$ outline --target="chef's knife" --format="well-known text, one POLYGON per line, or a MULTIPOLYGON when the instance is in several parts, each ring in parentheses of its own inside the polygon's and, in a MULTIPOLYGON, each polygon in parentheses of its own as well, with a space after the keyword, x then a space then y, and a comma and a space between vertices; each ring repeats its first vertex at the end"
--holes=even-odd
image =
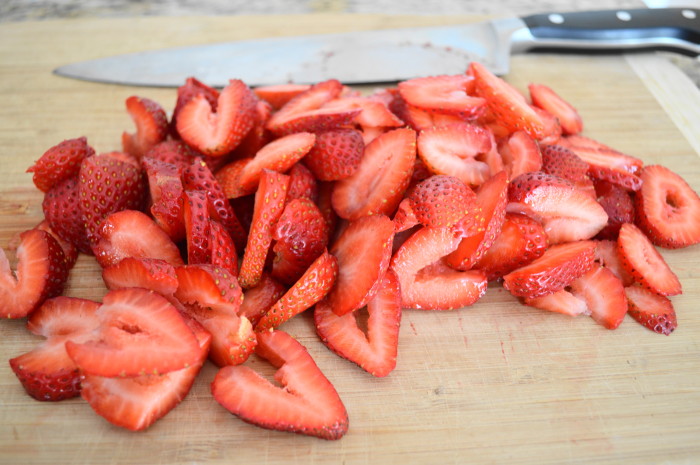
POLYGON ((684 8, 613 10, 539 14, 518 18, 508 18, 466 25, 394 29, 229 42, 142 52, 95 59, 63 66, 54 71, 60 75, 92 81, 139 86, 181 86, 187 77, 193 76, 212 86, 222 87, 232 78, 238 78, 252 86, 288 83, 314 83, 333 77, 347 84, 392 82, 420 76, 463 73, 470 61, 479 61, 497 74, 508 73, 510 54, 539 50, 578 51, 622 51, 644 49, 669 50, 695 56, 700 55, 700 9, 684 8))

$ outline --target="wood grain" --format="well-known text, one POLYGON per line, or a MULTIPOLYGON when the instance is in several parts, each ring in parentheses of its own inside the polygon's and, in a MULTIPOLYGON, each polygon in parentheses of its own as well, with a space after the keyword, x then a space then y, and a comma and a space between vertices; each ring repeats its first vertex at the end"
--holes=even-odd
MULTIPOLYGON (((617 331, 607 331, 588 318, 569 318, 524 307, 498 286, 491 286, 485 297, 473 307, 450 312, 406 311, 403 316, 397 369, 387 378, 377 380, 329 352, 317 339, 309 314, 302 314, 282 327, 303 343, 337 388, 350 414, 350 431, 341 441, 331 442, 260 429, 236 419, 213 401, 208 387, 217 369, 207 363, 187 400, 146 432, 134 434, 109 425, 79 399, 49 405, 29 399, 6 363, 0 363, 0 463, 25 464, 358 463, 510 463, 514 464, 693 463, 700 460, 700 320, 696 307, 700 297, 700 248, 661 252, 682 281, 684 293, 673 298, 680 326, 669 338, 654 334, 627 318, 617 331)), ((67 62, 147 48, 260 36, 461 22, 474 17, 410 17, 314 15, 301 16, 158 18, 32 22, 2 25, 0 40, 0 245, 6 248, 13 236, 41 220, 41 196, 24 170, 49 147, 64 139, 84 135, 99 152, 118 149, 122 130, 133 130, 123 102, 132 93, 152 98, 172 109, 175 90, 132 88, 82 82, 51 76, 51 69, 67 62)), ((679 98, 674 89, 690 90, 676 82, 673 73, 639 73, 640 65, 618 57, 532 55, 515 57, 509 81, 523 90, 530 81, 547 83, 578 107, 586 124, 585 134, 650 163, 661 163, 681 173, 695 190, 700 191, 700 158, 683 134, 698 134, 697 122, 677 117, 693 113, 692 98, 679 98), (669 101, 676 108, 672 119, 662 105, 669 101), (638 74, 655 77, 648 88, 638 74)), ((66 294, 100 300, 105 291, 92 257, 82 256, 72 274, 66 294)), ((39 340, 26 331, 21 321, 0 321, 0 359, 8 359, 32 348, 39 340)))

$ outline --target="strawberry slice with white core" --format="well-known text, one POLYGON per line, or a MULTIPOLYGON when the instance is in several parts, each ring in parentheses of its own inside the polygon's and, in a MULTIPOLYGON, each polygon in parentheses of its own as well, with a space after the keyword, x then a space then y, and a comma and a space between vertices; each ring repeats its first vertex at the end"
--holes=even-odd
POLYGON ((501 156, 506 170, 510 180, 523 173, 541 170, 543 162, 541 152, 539 146, 535 140, 524 131, 517 131, 498 144, 498 151, 501 156))
POLYGON ((102 277, 108 289, 112 290, 122 288, 137 287, 152 290, 166 297, 172 296, 178 288, 178 282, 175 267, 171 264, 163 260, 156 259, 127 257, 115 264, 107 267, 102 270, 102 277))
POLYGON ((541 84, 530 84, 528 88, 533 105, 546 111, 556 117, 560 124, 564 134, 577 134, 583 130, 583 122, 577 110, 568 102, 548 86, 541 84))
POLYGON ((327 347, 340 356, 358 364, 362 369, 377 377, 387 376, 395 368, 398 349, 399 332, 402 310, 399 283, 395 273, 390 270, 384 275, 377 293, 367 304, 366 310, 368 314, 366 334, 358 325, 357 312, 348 313, 338 317, 328 300, 323 300, 315 306, 314 317, 317 333, 327 347))
POLYGON ((320 370, 305 348, 291 336, 282 331, 267 331, 259 334, 259 343, 256 353, 277 368, 274 379, 282 385, 277 386, 247 366, 230 366, 222 368, 217 374, 211 386, 213 396, 223 407, 246 422, 265 428, 308 435, 331 440, 340 439, 348 430, 348 414, 337 392, 330 382, 320 370))
POLYGON ((486 101, 482 98, 468 95, 467 91, 474 78, 465 74, 459 75, 446 75, 416 78, 400 82, 397 86, 401 96, 408 104, 426 110, 430 110, 463 116, 476 116, 482 111, 486 101))
POLYGON ((524 298, 524 303, 529 306, 543 310, 573 316, 590 314, 590 311, 584 299, 575 295, 566 289, 562 289, 553 293, 538 297, 528 297, 524 298))
POLYGON ((677 327, 677 318, 675 310, 671 301, 666 297, 655 293, 640 286, 635 285, 624 288, 629 306, 628 314, 639 323, 649 329, 659 334, 670 335, 677 327))
POLYGON ((99 327, 92 333, 88 341, 80 343, 66 341, 66 349, 69 356, 83 372, 100 376, 113 377, 128 377, 146 374, 160 374, 188 367, 197 363, 199 351, 199 345, 195 336, 184 320, 179 311, 164 297, 154 292, 138 288, 112 290, 105 295, 102 304, 96 313, 100 323, 99 327))
POLYGON ((608 329, 615 329, 621 324, 628 309, 627 300, 622 282, 608 269, 597 265, 570 283, 571 291, 577 297, 584 299, 591 316, 597 323, 608 329))
POLYGON ((132 96, 126 99, 126 108, 133 120, 136 126, 136 134, 124 132, 122 136, 122 142, 123 150, 135 157, 140 158, 152 148, 159 143, 165 140, 168 134, 168 120, 165 111, 160 104, 150 99, 137 96, 132 96))
POLYGON ((391 112, 386 104, 379 100, 366 97, 345 97, 332 100, 325 104, 322 108, 340 110, 353 110, 358 109, 362 111, 353 119, 359 126, 372 128, 381 127, 399 127, 404 125, 403 121, 391 112))

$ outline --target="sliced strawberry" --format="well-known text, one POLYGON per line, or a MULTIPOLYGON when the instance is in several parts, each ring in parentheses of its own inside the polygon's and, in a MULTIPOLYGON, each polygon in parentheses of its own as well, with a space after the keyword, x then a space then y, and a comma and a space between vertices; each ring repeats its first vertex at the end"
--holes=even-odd
POLYGON ((257 186, 260 180, 261 173, 266 169, 282 173, 286 172, 310 151, 315 142, 316 138, 314 134, 306 132, 299 132, 276 139, 266 145, 259 151, 255 155, 252 161, 244 166, 240 174, 239 182, 243 190, 247 191, 252 190, 257 186))
POLYGON ((334 182, 318 182, 318 195, 316 203, 327 224, 330 231, 335 231, 338 220, 338 216, 332 205, 332 198, 334 187, 334 182))
POLYGON ((529 306, 543 310, 572 316, 576 316, 591 313, 584 299, 573 294, 569 291, 563 289, 558 291, 538 297, 528 297, 524 298, 524 303, 529 306))
POLYGON ((372 215, 352 221, 333 244, 329 252, 337 258, 339 272, 334 286, 328 295, 327 299, 330 306, 337 315, 344 315, 363 307, 377 293, 390 262, 394 232, 394 225, 390 219, 384 215, 372 215))
POLYGON ((272 249, 274 256, 271 273, 272 277, 285 284, 290 285, 296 282, 313 262, 323 253, 327 246, 330 232, 324 218, 314 202, 306 198, 289 200, 272 231, 272 237, 275 243, 272 249))
POLYGON ((539 146, 535 140, 524 131, 516 131, 497 145, 510 180, 515 178, 522 173, 537 171, 541 170, 543 162, 541 152, 539 146))
POLYGON ((243 297, 242 291, 234 275, 224 269, 209 265, 189 265, 176 268, 179 286, 175 296, 183 305, 185 313, 199 322, 213 336, 209 355, 212 361, 219 366, 241 364, 247 359, 257 344, 252 325, 246 317, 238 315, 243 297))
POLYGON ((112 290, 117 289, 133 287, 138 287, 154 291, 166 297, 172 296, 178 288, 178 282, 174 266, 166 261, 158 259, 126 257, 117 263, 107 267, 102 270, 102 277, 108 289, 112 290))
POLYGON ((318 184, 316 179, 310 170, 303 163, 296 163, 288 172, 290 179, 289 190, 287 196, 287 201, 299 198, 305 198, 315 202, 318 196, 318 184))
POLYGON ((280 84, 256 87, 253 90, 256 96, 270 103, 273 109, 278 110, 293 98, 302 93, 308 90, 311 86, 306 84, 293 84, 280 84))
MULTIPOLYGON (((266 128, 267 121, 271 116, 273 110, 270 104, 263 100, 257 100, 255 108, 255 120, 252 128, 233 151, 231 155, 234 159, 252 157, 265 145, 271 141, 272 135, 266 128)), ((222 164, 226 162, 226 157, 222 158, 220 157, 216 160, 222 160, 222 164)), ((216 170, 222 167, 217 166, 216 170)))
POLYGON ((150 99, 136 96, 132 96, 126 99, 126 108, 136 126, 136 134, 124 132, 122 136, 122 145, 123 151, 132 155, 137 158, 141 157, 157 144, 164 141, 168 134, 168 120, 165 111, 160 104, 150 99))
POLYGON ((311 307, 326 296, 335 283, 338 272, 338 266, 337 259, 325 250, 309 267, 302 277, 276 302, 256 324, 255 331, 259 333, 278 327, 289 319, 311 307))
POLYGON ((468 95, 467 90, 474 78, 465 74, 460 75, 444 75, 416 78, 400 82, 398 88, 401 97, 410 105, 426 110, 458 115, 464 117, 476 117, 483 111, 486 101, 482 98, 468 95))
MULTIPOLYGON (((51 228, 49 224, 45 219, 33 228, 45 231, 54 237, 61 247, 64 253, 66 267, 69 271, 73 267, 77 260, 79 253, 78 249, 71 243, 63 239, 56 234, 51 228)), ((15 248, 16 251, 16 245, 15 248)))
POLYGON ((529 104, 522 93, 505 81, 492 73, 481 64, 477 62, 471 62, 468 69, 468 74, 474 77, 474 95, 484 98, 487 103, 488 110, 495 116, 499 123, 510 132, 515 132, 519 130, 523 130, 536 140, 542 139, 546 134, 546 127, 538 113, 529 104))
POLYGON ((411 202, 409 197, 405 197, 400 203, 393 219, 395 231, 397 233, 408 230, 420 224, 411 206, 411 202))
POLYGON ((655 245, 667 248, 681 248, 700 243, 700 197, 681 177, 668 169, 659 165, 650 165, 644 167, 640 175, 643 184, 635 197, 636 216, 636 223, 655 245))
POLYGON ((184 368, 196 364, 199 358, 199 344, 194 334, 176 308, 162 296, 154 292, 138 288, 112 290, 105 295, 102 304, 96 313, 100 323, 98 328, 92 333, 88 341, 80 343, 66 341, 66 349, 70 357, 84 373, 101 376, 113 377, 120 376, 138 376, 144 374, 160 374, 184 368))
POLYGON ((573 294, 580 298, 584 299, 591 316, 597 323, 608 329, 615 329, 621 324, 628 309, 627 300, 623 283, 609 269, 596 265, 577 279, 573 280, 570 285, 573 294))
POLYGON ((596 246, 596 260, 600 265, 605 267, 615 274, 623 283, 625 287, 629 286, 634 283, 634 278, 630 275, 624 267, 620 259, 618 251, 617 242, 612 240, 598 240, 596 246))
POLYGON ((255 188, 244 189, 240 183, 240 177, 242 172, 246 165, 250 163, 253 159, 251 158, 242 158, 233 161, 230 163, 224 166, 215 173, 216 178, 227 198, 234 199, 252 194, 255 192, 255 188))
POLYGON ((4 250, 0 249, 0 316, 6 318, 23 318, 39 307, 45 300, 61 294, 68 276, 68 268, 63 250, 58 242, 52 235, 45 231, 37 229, 31 229, 20 234, 20 242, 16 250, 16 273, 11 269, 9 260, 5 254, 4 250))
POLYGON ((391 260, 391 267, 396 273, 400 283, 402 298, 402 305, 406 308, 413 308, 427 310, 449 310, 471 305, 485 294, 487 283, 486 275, 480 271, 455 271, 440 260, 455 250, 460 242, 461 234, 453 228, 422 228, 417 231, 401 245, 391 260))
POLYGON ((618 253, 622 263, 627 272, 631 274, 634 280, 654 292, 663 295, 676 295, 682 293, 682 287, 678 278, 661 255, 643 232, 633 224, 627 223, 620 227, 618 239, 618 253))
POLYGON ((88 145, 86 137, 65 140, 47 150, 32 166, 27 169, 27 172, 33 173, 33 181, 36 187, 43 192, 47 192, 53 187, 66 179, 76 176, 80 169, 80 165, 83 159, 95 154, 94 149, 88 145))
POLYGON ((406 128, 400 128, 386 132, 366 147, 364 155, 357 171, 349 177, 336 182, 333 192, 332 199, 333 208, 340 217, 351 220, 367 215, 374 214, 392 215, 398 206, 411 178, 411 173, 416 155, 416 135, 413 130, 406 128))
POLYGON ((530 84, 528 88, 533 105, 546 111, 556 117, 560 124, 564 134, 575 134, 580 133, 583 129, 583 122, 577 110, 568 102, 555 92, 549 87, 543 84, 530 84))
POLYGON ((193 77, 189 77, 184 84, 177 89, 177 98, 173 113, 171 120, 171 129, 173 135, 177 135, 176 121, 181 110, 190 100, 201 94, 209 104, 213 112, 217 112, 217 107, 219 95, 219 91, 207 85, 193 77))
POLYGON ((508 211, 512 212, 523 213, 541 222, 544 227, 551 244, 589 239, 595 236, 608 223, 608 217, 605 211, 597 201, 585 192, 578 189, 570 182, 561 178, 541 172, 535 172, 525 173, 512 180, 509 187, 509 198, 508 211))
POLYGON ((604 181, 600 181, 594 184, 598 202, 603 208, 608 216, 608 220, 607 225, 595 236, 599 239, 617 239, 618 233, 622 223, 634 223, 635 214, 633 201, 628 191, 614 184, 604 181))
POLYGON ((198 155, 197 152, 180 140, 174 140, 170 139, 157 144, 144 154, 144 158, 149 158, 172 164, 183 168, 192 163, 194 157, 198 155))
POLYGON ((32 333, 47 338, 31 351, 9 360, 10 366, 19 379, 27 393, 34 398, 41 401, 58 401, 80 395, 80 374, 77 366, 68 356, 65 349, 65 341, 82 342, 99 323, 94 313, 100 304, 89 300, 66 297, 58 297, 48 300, 28 317, 27 326, 32 333))
POLYGON ((176 121, 177 131, 186 143, 205 155, 219 157, 231 152, 237 146, 252 127, 254 123, 256 100, 251 90, 242 81, 234 79, 223 89, 218 98, 216 110, 212 108, 204 94, 198 94, 190 100, 179 110, 176 121))
POLYGON ((358 109, 362 111, 355 117, 354 121, 363 128, 392 127, 399 127, 404 125, 403 121, 391 112, 386 103, 380 100, 369 97, 345 97, 332 100, 325 104, 322 108, 340 110, 353 110, 358 109))
POLYGON ((150 212, 157 225, 162 229, 175 241, 179 241, 185 237, 185 226, 183 214, 184 202, 184 188, 182 182, 182 167, 171 163, 148 157, 143 157, 142 163, 147 175, 151 201, 150 212))
POLYGON ((211 230, 209 216, 209 202, 205 192, 198 190, 186 190, 184 193, 183 216, 185 224, 187 251, 187 264, 206 264, 211 262, 211 230))
POLYGON ((485 252, 482 258, 475 264, 475 268, 479 269, 485 272, 489 280, 499 278, 518 268, 526 265, 542 255, 548 246, 547 236, 541 224, 527 216, 519 214, 507 213, 500 233, 494 242, 485 252))
POLYGON ((325 181, 333 181, 347 178, 356 172, 360 165, 364 152, 364 142, 361 133, 354 129, 338 129, 317 134, 315 145, 304 158, 304 164, 308 167, 318 180, 325 181))
POLYGON ((568 148, 560 145, 544 145, 541 147, 542 159, 542 171, 549 174, 571 181, 573 183, 577 183, 586 180, 589 167, 588 163, 584 162, 581 158, 568 148))
POLYGON ((314 318, 317 333, 327 347, 340 356, 358 364, 362 369, 377 377, 387 376, 395 368, 398 349, 400 323, 402 311, 401 296, 398 279, 393 271, 388 271, 383 277, 377 293, 367 304, 367 334, 358 325, 356 313, 348 313, 338 317, 332 305, 326 299, 315 305, 314 318))
POLYGON ((492 137, 490 132, 483 127, 467 123, 460 123, 443 126, 437 126, 422 130, 418 136, 417 146, 418 154, 429 170, 435 174, 441 174, 455 176, 467 185, 477 186, 483 184, 490 176, 490 168, 483 158, 492 148, 492 137))
POLYGON ((479 187, 476 193, 476 202, 477 208, 475 214, 466 216, 458 225, 463 237, 455 251, 446 256, 446 264, 458 270, 468 270, 479 260, 500 234, 506 213, 506 206, 508 198, 508 178, 506 172, 502 171, 489 179, 479 187))
POLYGON ((92 250, 87 236, 80 203, 79 177, 75 176, 61 181, 46 192, 42 204, 45 219, 50 227, 59 237, 75 246, 80 252, 92 254, 92 250))
POLYGON ((239 316, 246 317, 254 327, 259 320, 286 292, 287 288, 266 273, 265 272, 256 286, 246 290, 244 293, 244 298, 239 310, 239 316))
POLYGON ((255 195, 255 202, 253 218, 239 273, 239 281, 242 287, 246 289, 256 286, 261 278, 272 241, 272 231, 283 212, 289 183, 289 176, 268 170, 263 170, 258 189, 255 195))
MULTIPOLYGON (((284 133, 290 121, 294 121, 300 115, 310 111, 318 110, 326 103, 339 96, 343 88, 342 84, 333 78, 316 84, 292 98, 276 112, 271 117, 267 123, 267 128, 272 131, 278 134, 284 133)), ((336 110, 330 110, 332 113, 336 110)))
POLYGON ((126 378, 112 378, 90 375, 84 375, 82 382, 82 396, 95 412, 113 424, 134 431, 144 430, 168 413, 184 399, 189 392, 202 365, 206 359, 211 337, 205 329, 187 317, 185 320, 197 339, 199 345, 197 361, 191 366, 164 374, 149 374, 126 378))
POLYGON ((209 222, 211 236, 209 241, 210 247, 210 261, 212 265, 225 269, 232 273, 234 276, 238 276, 238 257, 236 245, 231 237, 222 224, 214 219, 209 222))
MULTIPOLYGON (((344 110, 333 108, 318 108, 320 109, 311 110, 292 115, 289 119, 279 123, 269 129, 276 136, 280 137, 300 132, 310 132, 315 133, 344 128, 352 127, 354 121, 362 110, 358 108, 356 109, 344 110)), ((273 114, 269 121, 275 119, 273 114)))
POLYGON ((643 164, 642 160, 622 153, 612 149, 596 148, 574 145, 570 142, 566 142, 568 138, 563 138, 559 141, 566 144, 568 148, 589 165, 588 173, 592 178, 611 182, 620 186, 628 190, 636 191, 640 189, 642 184, 641 178, 636 174, 643 164))
POLYGON ((575 279, 579 277, 595 266, 595 249, 597 244, 593 241, 575 241, 549 247, 544 254, 527 265, 517 269, 504 276, 504 287, 515 296, 522 297, 537 297, 553 293, 565 288, 575 279))
POLYGON ((275 378, 282 386, 276 386, 248 366, 225 367, 218 372, 211 386, 213 396, 223 407, 246 422, 265 428, 308 435, 330 440, 339 439, 348 431, 348 417, 347 412, 337 392, 315 363, 304 346, 283 331, 272 331, 258 334, 259 343, 256 354, 269 361, 276 369, 275 378))
POLYGON ((453 176, 443 175, 434 175, 422 181, 415 186, 408 197, 411 208, 417 220, 422 224, 429 227, 450 227, 458 222, 468 214, 474 214, 476 210, 476 194, 459 179, 453 176))
POLYGON ((669 335, 677 328, 677 320, 676 313, 671 301, 667 297, 660 295, 640 286, 626 286, 625 291, 629 307, 628 314, 634 319, 642 325, 655 332, 660 334, 669 335))

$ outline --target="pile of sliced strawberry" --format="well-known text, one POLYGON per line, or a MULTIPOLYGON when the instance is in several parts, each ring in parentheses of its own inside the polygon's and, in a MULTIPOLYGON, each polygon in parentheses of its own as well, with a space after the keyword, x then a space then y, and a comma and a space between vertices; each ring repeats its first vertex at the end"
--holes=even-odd
POLYGON ((655 332, 670 335, 678 321, 670 296, 682 293, 681 283, 656 247, 681 248, 700 243, 700 198, 682 178, 662 166, 650 165, 582 135, 583 122, 574 108, 547 86, 532 83, 527 96, 476 62, 463 75, 416 78, 365 96, 333 79, 312 86, 289 84, 254 89, 235 79, 220 91, 192 78, 179 89, 171 118, 157 102, 136 95, 125 102, 137 131, 123 134, 121 151, 98 153, 82 137, 62 142, 48 150, 28 171, 44 195, 45 222, 18 236, 15 272, 4 252, 0 256, 0 313, 7 318, 27 318, 27 329, 47 340, 9 363, 31 397, 54 401, 81 395, 99 415, 124 428, 141 431, 166 414, 186 396, 206 358, 221 368, 210 386, 215 400, 242 420, 267 428, 338 440, 348 429, 348 414, 338 394, 304 347, 283 330, 286 321, 310 310, 321 343, 375 377, 388 376, 396 366, 402 309, 451 310, 475 304, 487 291, 489 283, 500 283, 525 305, 572 316, 589 315, 604 328, 618 328, 626 314, 655 332), (95 256, 108 292, 101 303, 61 295, 78 252, 95 256), (275 386, 245 363, 254 353, 277 368, 275 386))

